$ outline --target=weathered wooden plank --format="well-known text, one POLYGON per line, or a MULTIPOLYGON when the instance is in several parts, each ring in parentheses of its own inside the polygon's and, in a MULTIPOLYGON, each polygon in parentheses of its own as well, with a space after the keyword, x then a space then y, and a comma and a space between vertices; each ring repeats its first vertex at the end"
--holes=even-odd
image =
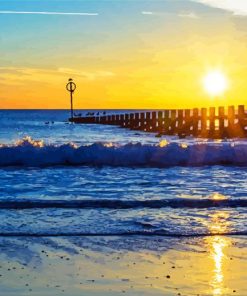
POLYGON ((227 119, 228 121, 227 133, 227 137, 233 137, 234 135, 234 130, 235 114, 235 110, 234 106, 229 106, 228 109, 227 119))
POLYGON ((127 128, 128 127, 131 129, 135 128, 134 127, 134 113, 131 113, 129 116, 129 120, 127 128))
POLYGON ((170 118, 170 112, 169 110, 165 110, 164 113, 164 133, 167 134, 169 133, 169 128, 171 119, 170 118))
POLYGON ((129 125, 129 119, 130 115, 129 114, 125 114, 124 125, 124 126, 126 129, 129 125))
POLYGON ((209 137, 210 137, 214 138, 215 136, 215 107, 210 107, 209 110, 209 135, 208 133, 209 137))
POLYGON ((191 114, 190 116, 191 110, 189 109, 185 109, 184 112, 184 121, 182 130, 183 136, 186 136, 191 135, 191 114))
POLYGON ((184 110, 180 109, 181 110, 178 110, 177 128, 177 135, 181 137, 183 136, 183 132, 182 129, 183 131, 184 115, 184 110))
POLYGON ((151 115, 152 115, 151 126, 151 131, 154 132, 158 131, 158 121, 157 112, 153 111, 151 115))
POLYGON ((106 124, 106 116, 102 116, 100 119, 100 123, 105 124, 106 124))
POLYGON ((145 126, 144 130, 149 132, 150 130, 151 132, 151 113, 150 112, 146 112, 146 115, 145 126))
POLYGON ((169 133, 170 135, 174 135, 176 130, 176 120, 177 122, 176 110, 172 109, 174 110, 171 110, 170 115, 171 120, 170 121, 169 133))
POLYGON ((140 130, 144 131, 145 127, 145 113, 143 112, 141 113, 140 114, 140 130))
POLYGON ((120 125, 120 115, 118 114, 116 114, 116 125, 120 125))
POLYGON ((163 111, 159 111, 158 114, 158 129, 159 133, 160 133, 164 132, 164 113, 163 111))
POLYGON ((193 127, 192 132, 193 136, 198 136, 198 132, 199 128, 198 123, 199 125, 199 112, 198 108, 194 108, 193 110, 192 119, 192 129, 193 127))
POLYGON ((123 127, 124 127, 125 123, 125 118, 124 114, 121 114, 120 117, 120 126, 123 127))
POLYGON ((140 114, 139 113, 135 113, 134 116, 134 124, 133 128, 134 130, 138 130, 140 127, 140 114))
POLYGON ((116 125, 116 115, 114 114, 113 113, 111 123, 112 125, 116 125))
POLYGON ((239 105, 238 108, 238 113, 236 117, 237 123, 236 121, 235 126, 236 136, 239 137, 244 138, 246 134, 245 129, 245 125, 246 123, 244 105, 239 105))
POLYGON ((225 108, 222 106, 221 105, 218 109, 218 124, 216 124, 216 126, 218 125, 217 132, 217 136, 218 138, 222 138, 226 137, 226 133, 225 120, 225 108))
POLYGON ((207 135, 207 109, 205 108, 201 108, 201 114, 200 119, 201 117, 200 126, 201 126, 200 129, 200 134, 203 138, 204 137, 207 135))

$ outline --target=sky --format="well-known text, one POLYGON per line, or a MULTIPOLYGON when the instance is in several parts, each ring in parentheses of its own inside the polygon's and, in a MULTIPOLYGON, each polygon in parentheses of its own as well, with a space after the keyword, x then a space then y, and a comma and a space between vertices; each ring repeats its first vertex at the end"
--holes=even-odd
POLYGON ((108 109, 112 108, 141 109, 186 108, 245 104, 247 99, 247 1, 241 0, 108 0, 0 0, 0 108, 9 109, 65 109, 69 108, 69 96, 65 88, 68 79, 73 78, 77 85, 74 102, 76 108, 97 108, 108 109), (203 88, 202 81, 207 72, 219 70, 227 77, 229 82, 228 89, 221 95, 212 97, 203 88))

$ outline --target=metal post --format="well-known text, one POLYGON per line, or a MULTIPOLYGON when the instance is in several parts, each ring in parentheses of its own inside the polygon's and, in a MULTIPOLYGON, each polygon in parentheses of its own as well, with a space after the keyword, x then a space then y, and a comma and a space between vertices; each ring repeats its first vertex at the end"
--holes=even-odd
POLYGON ((76 89, 76 84, 72 81, 74 80, 70 78, 68 81, 67 86, 66 84, 66 89, 70 92, 71 108, 71 117, 73 120, 74 115, 73 108, 73 94, 76 89))

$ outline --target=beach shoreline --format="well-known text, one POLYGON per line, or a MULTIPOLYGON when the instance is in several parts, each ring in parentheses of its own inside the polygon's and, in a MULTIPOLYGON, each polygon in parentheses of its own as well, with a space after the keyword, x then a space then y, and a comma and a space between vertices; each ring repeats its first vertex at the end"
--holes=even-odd
POLYGON ((1 288, 0 295, 68 295, 72 296, 83 295, 199 295, 247 295, 245 266, 247 262, 246 241, 247 236, 233 237, 220 236, 200 238, 170 238, 154 237, 150 238, 141 236, 133 237, 73 237, 45 238, 0 238, 1 260, 0 276, 1 288))

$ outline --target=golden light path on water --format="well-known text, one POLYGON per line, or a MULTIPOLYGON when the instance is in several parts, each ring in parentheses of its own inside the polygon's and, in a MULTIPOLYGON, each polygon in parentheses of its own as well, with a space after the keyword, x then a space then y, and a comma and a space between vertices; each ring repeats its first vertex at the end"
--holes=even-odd
MULTIPOLYGON (((209 246, 210 250, 209 256, 213 261, 212 280, 211 278, 210 285, 212 288, 211 294, 216 296, 220 295, 224 295, 228 292, 226 291, 225 274, 227 257, 225 253, 227 248, 230 244, 229 238, 222 236, 213 236, 207 238, 207 242, 209 246)), ((223 210, 217 211, 212 214, 209 221, 208 228, 211 233, 226 233, 230 228, 229 213, 223 210)), ((210 197, 215 200, 218 199, 226 199, 226 197, 217 193, 210 197)))
POLYGON ((211 282, 211 286, 213 287, 213 295, 224 295, 224 279, 225 281, 224 274, 225 255, 224 251, 228 244, 228 242, 226 238, 222 237, 213 237, 212 242, 212 257, 214 261, 215 267, 213 271, 214 273, 213 278, 211 282))

